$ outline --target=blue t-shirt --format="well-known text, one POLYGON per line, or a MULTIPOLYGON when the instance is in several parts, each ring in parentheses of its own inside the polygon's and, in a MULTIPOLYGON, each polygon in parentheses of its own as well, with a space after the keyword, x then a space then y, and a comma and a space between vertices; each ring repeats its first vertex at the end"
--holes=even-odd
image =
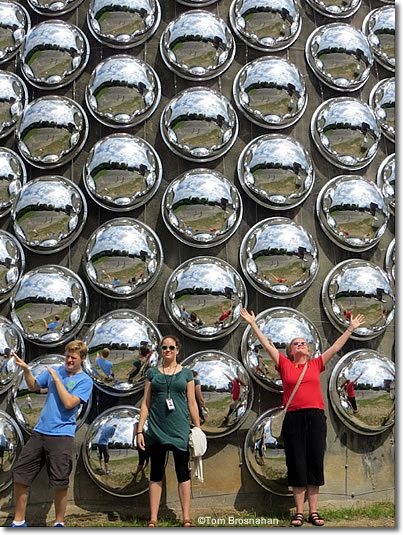
POLYGON ((113 435, 115 432, 115 427, 111 426, 107 426, 102 429, 98 442, 99 445, 108 445, 109 440, 113 435))
POLYGON ((110 376, 112 373, 112 369, 113 365, 112 362, 111 362, 100 357, 96 357, 95 363, 102 371, 105 375, 110 376))
POLYGON ((57 328, 59 324, 59 321, 57 320, 55 320, 51 322, 47 325, 48 330, 53 330, 57 328))
POLYGON ((2 433, 0 433, 0 447, 4 447, 5 448, 7 444, 7 440, 4 434, 2 433))
POLYGON ((4 358, 0 365, 0 373, 5 369, 6 369, 8 361, 5 359, 4 358))
MULTIPOLYGON (((79 408, 79 404, 72 409, 66 409, 63 404, 57 392, 56 384, 47 370, 36 377, 36 381, 40 388, 48 388, 48 392, 46 401, 34 430, 47 435, 53 435, 74 436, 76 429, 76 415, 79 408)), ((93 381, 86 373, 82 371, 71 376, 64 366, 54 367, 58 374, 64 386, 69 393, 80 398, 83 403, 87 401, 92 393, 93 381)))

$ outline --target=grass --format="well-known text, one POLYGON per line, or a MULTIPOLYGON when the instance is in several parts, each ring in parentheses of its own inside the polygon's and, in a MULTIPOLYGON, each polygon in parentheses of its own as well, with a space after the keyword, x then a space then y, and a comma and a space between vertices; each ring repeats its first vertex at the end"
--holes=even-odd
MULTIPOLYGON (((334 509, 327 509, 321 508, 321 511, 325 517, 327 525, 346 521, 351 522, 360 522, 355 527, 365 527, 366 522, 389 520, 392 524, 395 517, 395 504, 388 502, 379 502, 359 507, 350 507, 334 509)), ((268 527, 289 527, 290 511, 269 511, 265 514, 258 513, 254 511, 247 511, 237 512, 232 510, 225 513, 214 513, 210 511, 206 511, 206 516, 213 518, 224 518, 233 517, 236 519, 249 519, 267 517, 278 520, 278 524, 274 524, 268 527)), ((78 521, 76 517, 70 521, 67 516, 66 523, 67 527, 145 527, 146 521, 135 517, 131 520, 119 521, 105 521, 99 518, 92 520, 86 518, 78 521)), ((158 527, 177 527, 182 525, 180 519, 165 519, 161 518, 158 522, 158 527)), ((210 524, 203 527, 226 527, 221 524, 214 526, 211 522, 210 524)), ((197 522, 197 517, 202 515, 194 515, 194 522, 196 526, 201 527, 197 522)), ((240 523, 238 527, 253 527, 253 525, 244 526, 240 523)), ((236 525, 228 525, 227 527, 237 527, 236 525)))

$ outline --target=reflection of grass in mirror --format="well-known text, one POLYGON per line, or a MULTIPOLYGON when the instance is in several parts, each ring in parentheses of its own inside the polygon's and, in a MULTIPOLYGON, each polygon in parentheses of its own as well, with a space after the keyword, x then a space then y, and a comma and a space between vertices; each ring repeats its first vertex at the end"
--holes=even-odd
POLYGON ((344 129, 340 130, 336 129, 330 129, 325 132, 326 137, 330 139, 331 148, 330 152, 336 151, 340 155, 350 155, 361 158, 365 156, 369 148, 368 143, 364 144, 364 140, 361 132, 357 131, 351 131, 344 129))
POLYGON ((259 257, 255 259, 255 261, 259 268, 260 275, 265 275, 271 286, 279 281, 276 279, 285 279, 288 286, 292 285, 292 284, 301 279, 305 272, 306 271, 302 268, 303 264, 301 260, 297 260, 291 264, 286 265, 282 265, 277 268, 273 267, 270 269, 264 269, 264 266, 266 258, 264 257, 259 257))
POLYGON ((337 210, 338 211, 333 211, 329 214, 335 219, 338 229, 345 233, 348 232, 347 236, 350 235, 356 236, 364 238, 372 238, 375 236, 378 229, 372 225, 373 219, 369 217, 365 213, 353 214, 351 212, 347 212, 347 217, 353 217, 357 220, 354 221, 350 219, 346 221, 345 218, 346 212, 337 210))
POLYGON ((65 72, 69 73, 72 69, 71 59, 70 56, 67 52, 52 50, 46 51, 42 50, 34 53, 29 63, 34 73, 35 77, 46 79, 52 75, 60 75, 65 72))
POLYGON ((216 65, 217 61, 216 62, 217 53, 215 47, 209 43, 200 41, 196 43, 179 43, 174 46, 172 50, 176 53, 177 59, 179 63, 185 63, 189 66, 196 66, 207 67, 211 65, 216 65))
POLYGON ((365 64, 366 63, 362 62, 362 66, 363 68, 361 72, 357 69, 357 61, 353 60, 346 64, 346 54, 342 53, 332 53, 328 54, 319 55, 318 59, 322 60, 325 66, 325 70, 333 76, 333 78, 344 78, 350 80, 358 80, 362 71, 365 69, 365 64))
POLYGON ((148 277, 147 271, 145 268, 145 264, 140 258, 118 257, 112 257, 104 256, 92 263, 96 269, 98 281, 104 284, 110 284, 113 286, 119 286, 129 284, 134 276, 136 281, 140 278, 148 277), (121 282, 115 284, 113 283, 113 278, 121 282), (123 266, 120 270, 118 266, 122 262, 123 266))
POLYGON ((99 479, 106 485, 113 488, 126 488, 144 481, 144 487, 146 482, 148 480, 150 464, 149 463, 143 474, 139 473, 135 479, 131 472, 135 472, 138 464, 138 451, 130 449, 115 451, 113 449, 109 449, 110 457, 108 465, 112 472, 108 475, 101 471, 98 458, 96 452, 91 452, 91 455, 89 459, 91 468, 99 479), (113 455, 117 453, 119 456, 124 454, 124 458, 120 459, 113 459, 113 455))
MULTIPOLYGON (((365 322, 364 326, 373 326, 379 323, 384 323, 384 318, 382 312, 382 303, 376 299, 376 302, 371 305, 359 306, 355 306, 354 297, 346 298, 342 296, 342 297, 335 299, 335 302, 339 304, 341 310, 349 311, 355 316, 362 313, 365 317, 365 322)), ((347 329, 347 322, 346 327, 347 329)))
POLYGON ((263 189, 271 195, 277 194, 282 195, 287 195, 298 192, 300 191, 300 187, 296 185, 296 176, 293 174, 287 175, 283 172, 280 174, 275 174, 275 170, 271 170, 270 174, 266 170, 258 170, 253 173, 255 180, 255 188, 263 189))
POLYGON ((18 403, 20 407, 21 411, 25 417, 26 420, 29 427, 32 429, 34 428, 38 421, 40 413, 42 409, 42 407, 30 409, 23 404, 18 403))
POLYGON ((69 229, 69 224, 71 221, 71 217, 63 212, 30 211, 23 216, 18 222, 26 237, 30 241, 37 241, 41 242, 50 238, 59 239, 60 235, 69 233, 73 229, 69 229), (48 224, 44 222, 49 218, 51 222, 48 224))
POLYGON ((132 35, 141 31, 144 27, 144 23, 141 17, 135 13, 121 12, 103 12, 98 21, 101 26, 101 32, 105 35, 132 35))
MULTIPOLYGON (((361 398, 357 395, 356 399, 357 407, 359 412, 353 416, 358 419, 360 422, 365 423, 371 426, 381 426, 388 422, 392 410, 394 406, 394 402, 391 398, 389 394, 384 394, 384 393, 369 399, 361 398)), ((359 393, 363 392, 365 397, 365 391, 358 391, 359 393)))
POLYGON ((211 122, 196 120, 194 121, 190 120, 185 122, 181 120, 182 127, 180 130, 176 124, 174 129, 179 139, 179 143, 188 145, 190 148, 199 147, 205 147, 209 148, 216 145, 220 145, 223 143, 221 129, 211 122))
POLYGON ((105 180, 98 180, 96 185, 97 189, 96 193, 102 196, 106 196, 110 197, 114 200, 125 196, 132 197, 139 192, 146 188, 144 176, 138 175, 134 172, 132 172, 127 176, 114 176, 109 172, 105 180), (118 178, 120 182, 117 182, 118 178))
POLYGON ((44 128, 40 129, 36 129, 36 136, 29 145, 24 139, 24 141, 29 147, 34 157, 39 157, 43 158, 48 155, 54 154, 59 155, 70 148, 70 140, 71 136, 70 132, 63 128, 44 128))
POLYGON ((211 229, 220 230, 224 229, 226 216, 225 212, 218 207, 207 207, 204 205, 197 205, 193 204, 190 206, 181 206, 174 211, 175 215, 181 220, 183 224, 190 225, 193 231, 211 231, 211 229), (208 211, 213 214, 209 215, 205 214, 207 217, 194 217, 197 215, 208 211))
POLYGON ((206 427, 219 427, 223 422, 223 420, 226 415, 232 401, 232 395, 229 393, 219 393, 220 398, 213 401, 209 401, 207 395, 204 395, 205 399, 206 405, 209 411, 208 419, 206 421, 206 427))
POLYGON ((105 87, 97 94, 98 112, 101 113, 111 113, 113 116, 121 113, 131 115, 136 111, 140 110, 144 105, 142 96, 135 89, 120 87, 105 87))
POLYGON ((273 480, 278 484, 288 486, 287 470, 285 460, 284 454, 280 457, 271 457, 268 459, 266 458, 263 465, 260 465, 260 469, 264 475, 268 480, 273 480))
POLYGON ((289 114, 291 112, 290 105, 291 100, 289 95, 284 91, 276 89, 264 88, 259 90, 255 89, 248 92, 248 95, 250 99, 249 107, 259 111, 264 115, 268 114, 283 115, 289 114))

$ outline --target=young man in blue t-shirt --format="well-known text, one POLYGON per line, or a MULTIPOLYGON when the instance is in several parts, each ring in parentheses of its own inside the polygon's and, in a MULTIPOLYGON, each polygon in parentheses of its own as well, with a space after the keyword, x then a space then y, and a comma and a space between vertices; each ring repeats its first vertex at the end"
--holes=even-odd
POLYGON ((30 391, 39 391, 44 388, 48 389, 47 398, 31 437, 18 458, 13 470, 14 488, 16 507, 14 521, 8 527, 27 527, 25 517, 29 488, 42 467, 46 464, 49 478, 49 486, 55 490, 55 527, 64 527, 64 519, 67 502, 67 494, 73 458, 74 438, 76 427, 76 416, 80 403, 85 403, 89 398, 92 392, 93 383, 91 378, 82 370, 81 365, 87 354, 87 345, 80 340, 75 340, 68 343, 65 348, 65 365, 56 367, 46 366, 47 370, 35 378, 26 362, 19 358, 17 354, 13 353, 16 365, 22 368, 27 386, 30 391))

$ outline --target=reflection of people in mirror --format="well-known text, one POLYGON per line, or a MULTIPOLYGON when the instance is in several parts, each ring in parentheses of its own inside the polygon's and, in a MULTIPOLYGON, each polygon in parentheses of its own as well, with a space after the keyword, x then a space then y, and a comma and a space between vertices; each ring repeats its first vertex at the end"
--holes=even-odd
POLYGON ((219 305, 221 310, 221 314, 218 319, 216 323, 216 326, 223 323, 232 313, 232 303, 229 309, 225 310, 223 303, 220 303, 219 305))
POLYGON ((30 409, 31 411, 33 407, 32 403, 32 400, 30 396, 28 395, 26 398, 26 407, 30 409))
POLYGON ((238 377, 233 378, 226 374, 225 375, 229 380, 231 385, 232 401, 229 408, 228 412, 223 421, 222 426, 228 426, 231 415, 235 412, 239 405, 239 399, 241 391, 240 385, 245 386, 247 385, 238 377))
POLYGON ((134 378, 137 376, 139 378, 143 377, 145 368, 148 362, 152 355, 152 351, 149 347, 145 345, 141 345, 139 348, 139 357, 133 362, 133 366, 128 374, 128 382, 134 382, 134 378))
POLYGON ((25 382, 29 391, 37 392, 44 388, 48 389, 47 397, 37 423, 30 438, 23 449, 16 462, 13 469, 14 491, 16 506, 14 519, 10 527, 26 527, 25 514, 30 486, 45 464, 48 472, 49 486, 55 490, 55 507, 56 519, 55 526, 63 528, 70 474, 72 469, 74 449, 74 438, 76 430, 76 418, 79 405, 87 402, 92 392, 93 383, 91 378, 83 371, 81 366, 87 355, 87 345, 80 340, 73 340, 65 346, 65 365, 55 367, 47 366, 44 372, 34 377, 27 363, 20 358, 13 351, 15 362, 23 371, 25 382))
POLYGON ((56 330, 59 327, 60 317, 59 315, 55 315, 54 318, 56 318, 52 321, 48 323, 45 318, 42 318, 43 323, 44 323, 46 330, 52 332, 56 330))
POLYGON ((133 426, 132 445, 132 449, 136 449, 138 452, 138 464, 135 471, 131 472, 135 479, 139 472, 143 475, 146 468, 149 463, 149 454, 147 449, 143 450, 137 446, 137 438, 138 422, 135 422, 133 426))
POLYGON ((189 320, 196 326, 201 326, 203 325, 203 321, 198 316, 195 312, 191 312, 189 320))
POLYGON ((362 372, 361 374, 357 376, 354 380, 346 379, 342 385, 341 384, 341 388, 345 388, 346 390, 347 395, 347 399, 351 406, 353 410, 353 413, 357 413, 358 411, 355 394, 354 385, 363 374, 362 372))
POLYGON ((202 393, 200 381, 198 372, 195 370, 192 371, 195 385, 195 394, 196 400, 198 407, 200 421, 202 425, 208 417, 209 412, 206 406, 204 398, 202 393))
POLYGON ((3 463, 4 453, 6 449, 7 445, 7 441, 6 437, 3 432, 0 432, 0 470, 3 470, 3 463))
POLYGON ((103 348, 101 355, 97 352, 95 361, 95 365, 100 369, 107 379, 114 379, 113 367, 113 363, 108 359, 111 351, 107 348, 103 348))
POLYGON ((345 332, 321 355, 317 358, 311 358, 309 346, 307 340, 299 337, 291 340, 287 347, 287 355, 282 354, 265 336, 257 325, 253 311, 249 312, 245 309, 241 309, 241 316, 248 324, 279 371, 283 386, 283 406, 285 406, 302 372, 306 368, 305 374, 293 397, 284 420, 282 431, 288 474, 288 483, 293 489, 293 493, 296 509, 296 513, 291 520, 291 524, 297 528, 305 522, 303 513, 305 494, 307 494, 309 507, 309 522, 316 526, 324 526, 324 520, 317 511, 319 492, 319 487, 324 485, 324 454, 326 442, 326 420, 320 382, 320 373, 325 370, 325 366, 330 359, 341 350, 353 332, 365 322, 364 316, 360 314, 351 318, 349 326, 345 332))
POLYGON ((0 363, 0 375, 7 374, 7 368, 8 360, 5 358, 4 357, 0 363))
POLYGON ((186 320, 184 321, 188 321, 190 318, 189 312, 186 309, 184 305, 181 305, 181 311, 182 317, 186 320))
POLYGON ((187 368, 182 367, 177 360, 180 350, 180 341, 175 335, 168 335, 163 338, 160 346, 162 359, 158 367, 151 367, 147 372, 137 432, 137 446, 144 451, 146 446, 150 456, 151 469, 149 486, 150 516, 149 527, 156 527, 162 490, 162 481, 164 476, 166 455, 169 450, 173 452, 176 474, 178 482, 178 492, 182 510, 183 520, 183 526, 191 528, 190 512, 191 486, 189 468, 189 435, 190 431, 189 414, 195 426, 200 427, 199 415, 195 395, 194 381, 192 372, 187 368), (147 433, 143 435, 143 429, 146 418, 148 422, 147 433))
POLYGON ((110 426, 105 425, 101 430, 97 445, 99 462, 101 471, 104 471, 107 476, 112 472, 109 468, 109 458, 110 458, 108 446, 109 441, 113 436, 117 428, 117 424, 109 425, 110 426), (102 458, 104 463, 104 469, 102 463, 102 458))

